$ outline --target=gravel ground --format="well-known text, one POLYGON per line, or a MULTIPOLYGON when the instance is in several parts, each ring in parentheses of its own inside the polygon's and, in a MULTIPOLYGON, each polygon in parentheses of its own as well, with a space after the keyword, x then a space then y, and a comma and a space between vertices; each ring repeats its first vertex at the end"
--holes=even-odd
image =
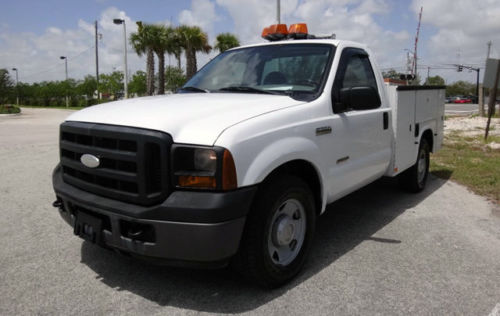
MULTIPOLYGON (((445 122, 445 134, 451 132, 455 131, 464 132, 468 136, 484 135, 484 133, 487 123, 487 118, 477 116, 473 117, 467 116, 462 116, 460 117, 448 117, 445 122)), ((489 135, 495 135, 500 136, 500 118, 492 118, 490 124, 490 130, 489 135)))
POLYGON ((57 139, 57 126, 70 111, 23 109, 23 114, 15 117, 0 117, 0 212, 0 315, 68 315, 79 314, 114 315, 235 313, 291 315, 397 315, 406 314, 429 315, 486 315, 500 312, 500 211, 485 199, 452 182, 430 177, 427 190, 417 195, 403 194, 392 179, 381 180, 331 205, 329 211, 319 219, 317 233, 312 254, 302 274, 289 285, 273 291, 265 291, 247 284, 227 270, 197 271, 154 266, 112 253, 83 241, 72 235, 72 230, 50 205, 54 198, 51 186, 51 173, 58 160, 57 139))
MULTIPOLYGON (((458 117, 448 117, 445 122, 444 131, 445 135, 448 135, 452 133, 458 133, 462 136, 484 136, 487 123, 487 118, 483 117, 460 116, 458 117)), ((489 136, 500 136, 500 118, 492 118, 490 124, 489 136)), ((485 144, 483 145, 492 148, 490 149, 499 150, 500 148, 500 143, 499 143, 490 139, 486 144, 482 143, 478 140, 476 140, 476 144, 485 144)))

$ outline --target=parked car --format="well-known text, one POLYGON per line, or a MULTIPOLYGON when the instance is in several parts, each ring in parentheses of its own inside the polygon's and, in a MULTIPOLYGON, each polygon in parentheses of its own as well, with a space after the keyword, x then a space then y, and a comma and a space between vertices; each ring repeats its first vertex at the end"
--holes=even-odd
POLYGON ((459 104, 470 103, 473 101, 469 98, 464 96, 457 96, 453 102, 454 103, 459 104))

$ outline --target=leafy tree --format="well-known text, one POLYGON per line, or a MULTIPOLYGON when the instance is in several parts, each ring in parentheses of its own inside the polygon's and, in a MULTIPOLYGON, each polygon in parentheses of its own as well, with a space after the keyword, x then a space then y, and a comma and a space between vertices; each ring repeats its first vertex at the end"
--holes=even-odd
POLYGON ((181 47, 184 49, 186 58, 186 76, 188 80, 196 73, 197 69, 196 52, 200 52, 209 53, 212 49, 208 42, 208 37, 206 33, 201 30, 198 26, 191 26, 183 25, 178 27, 178 31, 180 42, 181 47))
POLYGON ((388 71, 384 71, 382 72, 383 78, 395 79, 400 80, 400 76, 404 74, 400 73, 397 72, 397 71, 393 69, 389 69, 388 71))
POLYGON ((180 88, 186 81, 186 77, 182 70, 177 67, 169 66, 168 66, 165 72, 166 86, 166 90, 173 91, 173 92, 180 88))
POLYGON ((100 81, 99 79, 100 88, 99 90, 104 94, 116 96, 123 91, 124 87, 123 82, 124 76, 123 72, 117 71, 112 72, 114 73, 108 74, 104 74, 100 75, 100 81))
POLYGON ((76 88, 76 90, 79 95, 84 95, 88 97, 86 98, 93 98, 96 90, 97 90, 97 81, 95 77, 91 75, 86 75, 83 81, 79 82, 76 88))
POLYGON ((441 77, 439 75, 435 75, 437 76, 428 77, 426 81, 425 80, 425 85, 433 85, 444 86, 445 84, 445 80, 441 77))
POLYGON ((128 85, 129 93, 131 94, 135 94, 139 96, 142 96, 146 94, 147 90, 147 74, 143 71, 138 71, 134 74, 133 74, 132 78, 128 85))
MULTIPOLYGON (((403 80, 400 78, 403 78, 407 76, 406 74, 397 72, 397 71, 393 69, 389 69, 388 71, 384 71, 382 72, 383 78, 387 79, 403 80)), ((409 84, 412 85, 420 85, 421 79, 419 75, 417 73, 414 80, 409 80, 409 84)))
POLYGON ((17 87, 18 92, 20 101, 20 104, 30 105, 32 104, 36 104, 36 102, 34 102, 34 95, 35 91, 34 86, 26 83, 19 82, 18 86, 17 87))
POLYGON ((446 87, 446 96, 467 95, 473 95, 475 92, 476 85, 472 83, 464 81, 458 81, 451 84, 446 87))
POLYGON ((154 92, 154 51, 153 47, 155 43, 154 32, 154 25, 144 24, 140 22, 136 22, 138 26, 138 32, 130 34, 130 42, 136 52, 140 56, 146 54, 147 84, 147 94, 151 96, 154 92))
POLYGON ((0 69, 0 104, 7 102, 9 97, 13 94, 14 90, 14 85, 13 81, 10 76, 8 71, 5 69, 0 69))
POLYGON ((221 53, 227 50, 235 47, 240 46, 240 44, 238 38, 234 35, 230 33, 222 33, 216 36, 216 44, 214 48, 218 50, 221 53))

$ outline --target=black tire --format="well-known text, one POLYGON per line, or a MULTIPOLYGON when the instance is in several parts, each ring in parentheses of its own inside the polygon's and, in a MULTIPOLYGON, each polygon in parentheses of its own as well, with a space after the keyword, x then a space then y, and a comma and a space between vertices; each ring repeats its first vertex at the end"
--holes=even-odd
POLYGON ((267 288, 274 288, 284 284, 298 274, 304 264, 312 243, 315 229, 316 219, 315 206, 312 193, 308 186, 299 177, 284 175, 262 184, 260 188, 248 217, 238 253, 235 257, 233 263, 236 270, 253 282, 267 288), (280 259, 278 252, 270 253, 279 248, 284 255, 280 259), (282 229, 277 227, 289 227, 293 225, 292 233, 286 229, 282 229), (289 244, 285 242, 295 237, 289 244), (300 243, 299 235, 304 237, 300 243), (297 211, 289 211, 296 207, 297 211), (288 213, 293 213, 293 216, 288 216, 288 213), (305 228, 305 232, 299 228, 305 228), (277 232, 286 232, 281 234, 277 232))
POLYGON ((425 187, 428 175, 429 169, 429 164, 430 148, 428 143, 426 139, 422 137, 420 144, 417 159, 414 165, 407 170, 402 173, 399 177, 399 182, 403 189, 410 192, 415 193, 421 192, 425 187))

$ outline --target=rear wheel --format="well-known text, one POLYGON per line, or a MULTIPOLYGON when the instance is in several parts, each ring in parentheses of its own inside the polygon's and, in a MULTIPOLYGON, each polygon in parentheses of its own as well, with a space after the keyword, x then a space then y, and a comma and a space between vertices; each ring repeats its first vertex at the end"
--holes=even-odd
POLYGON ((260 189, 252 210, 248 216, 245 230, 235 262, 237 269, 251 280, 266 287, 277 287, 292 279, 302 268, 312 243, 315 227, 315 212, 313 196, 308 186, 299 178, 287 175, 273 180, 268 183, 264 183, 260 189))
POLYGON ((402 187, 408 191, 413 192, 418 192, 422 191, 425 187, 428 175, 429 168, 429 164, 430 148, 428 143, 426 139, 422 138, 420 143, 417 160, 415 164, 407 170, 400 175, 399 180, 402 187))

